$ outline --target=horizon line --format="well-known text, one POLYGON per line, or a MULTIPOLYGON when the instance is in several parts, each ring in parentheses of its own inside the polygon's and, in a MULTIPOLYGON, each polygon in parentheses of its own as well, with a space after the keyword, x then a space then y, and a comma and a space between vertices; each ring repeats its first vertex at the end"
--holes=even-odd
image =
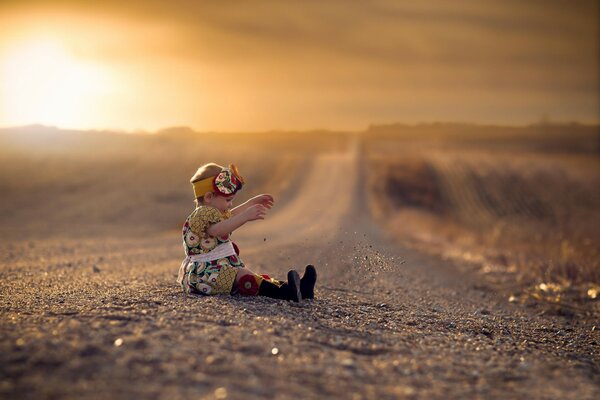
POLYGON ((421 121, 412 123, 402 122, 372 123, 361 129, 342 129, 323 127, 308 128, 304 129, 282 128, 272 128, 260 130, 200 130, 187 125, 178 125, 168 126, 154 130, 139 129, 97 128, 72 128, 36 123, 12 126, 4 126, 0 127, 0 131, 15 130, 33 128, 62 131, 79 132, 97 132, 127 134, 156 134, 167 133, 167 131, 184 130, 190 132, 200 134, 204 133, 227 134, 246 133, 250 134, 255 133, 273 133, 277 132, 284 133, 316 132, 351 133, 367 132, 373 128, 391 126, 415 127, 437 125, 459 125, 470 126, 493 127, 522 128, 536 126, 579 126, 600 127, 600 120, 592 122, 588 121, 584 122, 576 120, 566 120, 560 121, 546 120, 539 120, 534 122, 526 123, 491 123, 456 121, 421 121))

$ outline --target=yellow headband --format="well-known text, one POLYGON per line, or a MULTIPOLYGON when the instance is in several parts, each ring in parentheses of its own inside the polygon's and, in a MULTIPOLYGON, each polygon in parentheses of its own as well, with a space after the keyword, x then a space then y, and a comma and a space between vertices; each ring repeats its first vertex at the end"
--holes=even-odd
POLYGON ((242 188, 244 181, 235 165, 231 164, 230 163, 229 168, 223 168, 217 175, 192 183, 194 192, 196 198, 204 196, 207 192, 216 192, 222 195, 232 195, 242 188))
POLYGON ((214 190, 213 186, 214 176, 213 176, 196 182, 192 184, 193 186, 194 194, 196 198, 203 197, 206 193, 211 192, 214 190))

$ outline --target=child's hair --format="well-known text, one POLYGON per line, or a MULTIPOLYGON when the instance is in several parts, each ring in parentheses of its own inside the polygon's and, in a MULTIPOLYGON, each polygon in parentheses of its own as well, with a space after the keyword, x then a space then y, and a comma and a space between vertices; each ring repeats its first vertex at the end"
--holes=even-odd
MULTIPOLYGON (((193 176, 190 180, 191 185, 192 184, 201 180, 218 175, 224 167, 221 166, 215 163, 209 163, 200 167, 193 176)), ((197 206, 203 203, 203 196, 196 198, 195 202, 197 206)))

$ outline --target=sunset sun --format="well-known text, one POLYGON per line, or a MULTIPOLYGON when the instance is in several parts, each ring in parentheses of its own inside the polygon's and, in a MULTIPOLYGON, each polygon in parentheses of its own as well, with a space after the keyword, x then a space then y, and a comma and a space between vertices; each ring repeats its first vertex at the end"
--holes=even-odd
POLYGON ((58 41, 44 38, 15 43, 6 50, 0 60, 2 94, 3 92, 2 107, 11 120, 21 124, 36 123, 66 127, 73 126, 85 126, 97 110, 94 106, 95 101, 110 88, 109 74, 99 66, 79 59, 70 53, 68 49, 58 41))

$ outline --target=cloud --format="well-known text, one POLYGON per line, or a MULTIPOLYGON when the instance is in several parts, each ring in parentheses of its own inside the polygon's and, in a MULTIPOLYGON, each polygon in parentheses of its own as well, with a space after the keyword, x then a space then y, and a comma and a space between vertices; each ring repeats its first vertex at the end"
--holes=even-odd
MULTIPOLYGON (((398 2, 392 0, 370 1, 194 1, 172 0, 82 2, 76 1, 5 1, 0 8, 0 19, 9 15, 48 15, 82 39, 78 48, 83 56, 119 66, 124 71, 143 71, 144 82, 170 91, 169 100, 188 90, 181 98, 193 99, 196 92, 213 99, 209 109, 221 119, 229 111, 254 124, 285 126, 285 121, 299 120, 294 111, 303 108, 305 121, 340 121, 339 113, 352 112, 347 120, 373 122, 398 116, 477 118, 503 120, 535 118, 545 112, 585 119, 598 119, 597 113, 599 80, 598 1, 526 1, 507 0, 398 2), (235 104, 232 110, 225 110, 228 104, 235 104), (267 115, 276 110, 280 115, 267 115)), ((137 82, 134 90, 143 90, 144 83, 137 82)), ((159 110, 162 103, 156 102, 152 110, 159 110)), ((212 117, 202 113, 203 122, 212 117)))

